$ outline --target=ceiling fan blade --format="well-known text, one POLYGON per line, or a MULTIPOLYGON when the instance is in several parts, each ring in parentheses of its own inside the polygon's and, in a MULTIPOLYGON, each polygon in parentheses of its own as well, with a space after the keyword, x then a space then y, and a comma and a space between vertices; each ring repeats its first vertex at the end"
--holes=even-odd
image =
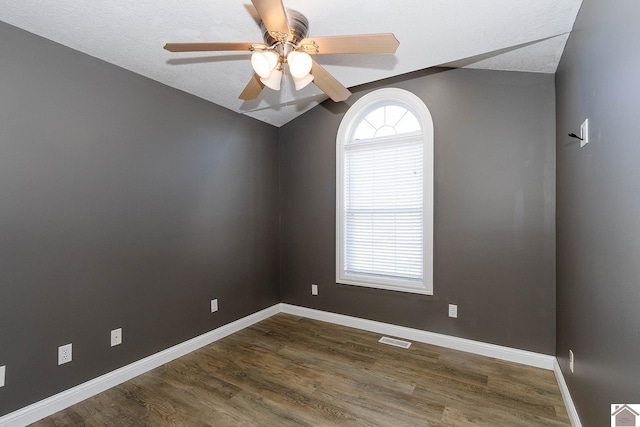
POLYGON ((316 37, 303 39, 300 43, 302 50, 310 54, 341 54, 364 53, 374 54, 378 53, 392 54, 396 52, 399 42, 392 33, 380 33, 382 34, 354 35, 338 36, 316 37))
POLYGON ((239 99, 247 101, 252 100, 258 97, 265 85, 260 81, 260 77, 255 73, 240 95, 239 99))
POLYGON ((259 43, 228 42, 221 42, 217 43, 167 43, 163 48, 172 52, 186 52, 209 51, 236 51, 245 50, 250 51, 254 49, 266 49, 266 45, 259 43))
POLYGON ((291 31, 289 27, 288 20, 282 0, 251 0, 267 30, 273 35, 273 32, 285 34, 291 37, 291 31))
POLYGON ((315 61, 313 61, 311 73, 314 78, 313 82, 335 102, 340 102, 346 100, 352 93, 338 81, 327 71, 315 61))

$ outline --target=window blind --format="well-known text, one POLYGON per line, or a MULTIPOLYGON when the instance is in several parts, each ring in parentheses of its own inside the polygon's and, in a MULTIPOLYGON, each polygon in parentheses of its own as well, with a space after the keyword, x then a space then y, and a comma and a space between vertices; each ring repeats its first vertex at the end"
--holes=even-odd
POLYGON ((423 145, 422 135, 358 141, 353 141, 345 145, 344 174, 344 261, 344 269, 347 273, 408 281, 421 281, 423 277, 423 229, 424 225, 423 198, 423 145))

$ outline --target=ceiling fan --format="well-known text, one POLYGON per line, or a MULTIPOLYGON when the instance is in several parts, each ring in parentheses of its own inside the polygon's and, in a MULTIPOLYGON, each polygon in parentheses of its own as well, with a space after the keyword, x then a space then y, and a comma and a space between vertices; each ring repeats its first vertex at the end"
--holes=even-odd
POLYGON ((264 36, 264 43, 226 42, 202 43, 167 43, 163 49, 173 52, 221 51, 241 51, 246 50, 252 52, 251 62, 255 73, 238 98, 245 100, 256 99, 265 86, 279 91, 285 63, 298 91, 312 82, 336 102, 345 101, 352 93, 315 61, 310 55, 355 53, 394 54, 399 44, 398 40, 390 33, 319 37, 307 38, 308 28, 308 19, 300 13, 289 9, 285 10, 282 0, 251 0, 261 19, 261 26, 264 36))

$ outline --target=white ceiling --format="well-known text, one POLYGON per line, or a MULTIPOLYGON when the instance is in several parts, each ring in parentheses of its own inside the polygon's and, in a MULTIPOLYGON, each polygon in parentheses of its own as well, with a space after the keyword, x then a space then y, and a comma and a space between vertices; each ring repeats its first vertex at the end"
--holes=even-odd
MULTIPOLYGON (((162 48, 166 42, 262 41, 257 14, 250 0, 136 0, 61 0, 53 1, 31 0, 0 0, 0 20, 238 112, 279 127, 328 98, 313 84, 297 93, 286 78, 279 93, 266 88, 256 100, 244 102, 238 96, 253 74, 248 53, 236 52, 170 53, 162 48)), ((309 36, 360 34, 393 32, 401 43, 395 55, 322 55, 314 58, 345 86, 349 87, 438 65, 461 66, 475 68, 553 73, 556 69, 582 0, 332 0, 284 0, 285 6, 303 13, 310 22, 309 36)))

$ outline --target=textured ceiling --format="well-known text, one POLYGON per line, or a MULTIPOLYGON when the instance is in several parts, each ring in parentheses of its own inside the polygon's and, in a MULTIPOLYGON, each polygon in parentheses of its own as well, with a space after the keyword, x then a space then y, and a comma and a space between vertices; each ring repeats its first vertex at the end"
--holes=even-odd
MULTIPOLYGON (((262 41, 257 14, 250 0, 187 1, 167 0, 61 0, 44 2, 40 0, 0 0, 0 20, 238 112, 277 126, 281 126, 327 98, 314 84, 296 92, 286 76, 280 93, 266 88, 255 101, 239 101, 238 96, 253 74, 248 53, 169 53, 162 48, 166 42, 262 41)), ((377 0, 284 0, 285 6, 303 13, 310 22, 309 36, 364 34, 392 31, 401 43, 395 55, 322 55, 314 58, 347 87, 353 86, 438 65, 490 69, 554 73, 581 4, 581 0, 377 0)))

